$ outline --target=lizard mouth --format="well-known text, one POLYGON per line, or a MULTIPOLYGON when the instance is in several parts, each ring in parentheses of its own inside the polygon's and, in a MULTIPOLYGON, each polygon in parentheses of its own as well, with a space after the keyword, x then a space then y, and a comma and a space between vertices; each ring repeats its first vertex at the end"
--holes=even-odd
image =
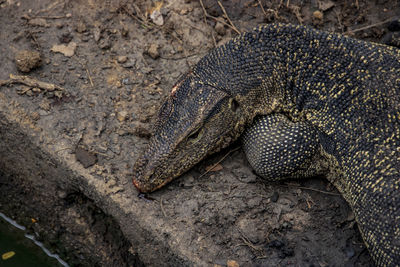
POLYGON ((144 193, 148 192, 148 190, 144 187, 143 186, 136 178, 133 178, 132 180, 133 184, 139 192, 144 193))
MULTIPOLYGON (((157 190, 164 186, 168 183, 174 178, 172 177, 167 178, 169 179, 162 179, 164 180, 160 183, 144 183, 140 181, 137 177, 133 177, 132 181, 137 190, 142 193, 149 193, 157 190)), ((152 177, 149 177, 148 181, 152 181, 152 177)))

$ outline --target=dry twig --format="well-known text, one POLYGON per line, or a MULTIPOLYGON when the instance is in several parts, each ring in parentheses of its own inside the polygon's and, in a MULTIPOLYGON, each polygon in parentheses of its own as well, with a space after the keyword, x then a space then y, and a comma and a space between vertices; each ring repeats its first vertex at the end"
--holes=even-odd
POLYGON ((205 15, 205 17, 210 18, 216 21, 221 23, 230 28, 239 34, 241 33, 238 30, 228 23, 224 22, 226 21, 221 20, 218 18, 208 14, 206 10, 202 1, 203 0, 200 0, 200 3, 202 7, 203 11, 205 15))
POLYGON ((280 18, 278 14, 278 11, 273 9, 269 9, 265 10, 262 4, 261 0, 258 0, 259 6, 261 7, 262 11, 267 19, 268 17, 267 11, 270 12, 272 12, 273 13, 276 20, 279 20, 280 18))
POLYGON ((241 235, 242 235, 241 238, 244 243, 240 245, 245 245, 249 247, 260 254, 257 258, 260 257, 264 257, 267 255, 264 255, 262 247, 258 246, 255 246, 243 232, 239 229, 238 230, 241 235))
POLYGON ((198 53, 194 53, 190 54, 181 56, 175 56, 177 57, 171 56, 171 57, 160 55, 160 58, 168 60, 180 60, 195 56, 197 56, 200 54, 198 53))
POLYGON ((164 208, 163 203, 163 199, 161 196, 160 203, 160 207, 162 212, 164 216, 164 217, 168 217, 164 208))
POLYGON ((87 67, 85 67, 89 80, 92 87, 94 87, 94 84, 91 76, 89 71, 87 67))
POLYGON ((288 185, 284 185, 282 186, 291 187, 295 187, 300 189, 313 191, 325 194, 331 195, 340 196, 341 194, 325 191, 320 190, 312 188, 299 186, 291 184, 286 184, 288 185))
MULTIPOLYGON (((151 27, 145 20, 140 18, 128 10, 128 9, 125 5, 121 7, 121 10, 125 12, 129 16, 134 19, 138 22, 145 26, 145 27, 149 28, 151 27)), ((140 10, 135 4, 134 6, 135 10, 138 14, 138 9, 140 12, 140 10)))
POLYGON ((37 40, 33 33, 30 31, 26 32, 28 33, 28 35, 33 41, 37 49, 40 50, 41 46, 40 48, 40 45, 37 40))
POLYGON ((218 1, 218 3, 224 14, 228 21, 232 27, 233 30, 239 34, 240 34, 240 32, 235 26, 229 17, 224 7, 220 1, 218 1))
POLYGON ((10 79, 6 80, 0 80, 0 86, 2 86, 12 84, 23 84, 30 87, 31 88, 38 88, 51 92, 56 90, 63 91, 64 91, 64 88, 57 85, 45 82, 39 81, 35 79, 28 76, 15 75, 11 74, 9 75, 10 79))
POLYGON ((267 14, 262 4, 261 0, 258 0, 259 6, 261 7, 262 11, 267 18, 267 14))
POLYGON ((37 15, 41 13, 44 13, 50 11, 56 7, 57 5, 62 4, 62 1, 56 1, 52 3, 47 7, 43 9, 39 10, 36 12, 34 13, 37 15))
POLYGON ((204 21, 207 25, 207 16, 208 14, 206 10, 202 0, 200 0, 200 3, 203 11, 204 17, 204 21))
POLYGON ((70 18, 71 16, 71 14, 64 14, 66 15, 52 16, 38 16, 30 17, 30 19, 36 18, 47 19, 57 19, 70 18))
MULTIPOLYGON (((203 0, 200 0, 200 3, 203 11, 204 19, 204 23, 207 24, 207 12, 202 1, 203 0)), ((215 47, 217 47, 217 43, 213 33, 211 30, 211 35, 213 40, 214 46, 215 47)))
MULTIPOLYGON (((288 7, 295 15, 297 19, 300 24, 303 24, 303 20, 304 21, 302 17, 301 18, 300 7, 296 5, 290 5, 292 6, 288 7)), ((288 2, 289 4, 289 1, 288 2)))
POLYGON ((368 25, 357 29, 351 30, 351 29, 345 32, 345 34, 355 33, 356 32, 361 31, 378 26, 382 25, 396 19, 396 17, 392 17, 388 19, 380 22, 368 25))

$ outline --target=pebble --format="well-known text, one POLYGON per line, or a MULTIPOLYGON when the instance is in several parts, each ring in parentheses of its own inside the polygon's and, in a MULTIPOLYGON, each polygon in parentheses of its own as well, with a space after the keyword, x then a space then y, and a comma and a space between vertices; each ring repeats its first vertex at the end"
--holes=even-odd
POLYGON ((78 147, 75 151, 75 155, 78 162, 79 162, 84 166, 82 167, 87 168, 93 165, 97 162, 97 156, 92 153, 91 153, 80 147, 78 147))
POLYGON ((40 118, 40 114, 38 112, 34 112, 31 114, 31 118, 35 121, 38 121, 40 118))
POLYGON ((136 60, 134 59, 130 59, 130 60, 124 63, 122 63, 122 66, 125 68, 132 68, 136 66, 136 60))
POLYGON ((123 64, 121 63, 125 63, 128 59, 128 57, 126 56, 118 56, 117 61, 117 62, 123 64))
POLYGON ((111 48, 111 42, 108 38, 106 39, 102 39, 99 44, 99 47, 104 50, 107 50, 111 48))
POLYGON ((75 29, 78 33, 82 33, 86 31, 87 29, 86 25, 81 21, 77 21, 79 22, 75 25, 75 29))
POLYGON ((155 9, 157 10, 154 10, 150 15, 151 20, 152 18, 153 23, 159 26, 162 26, 164 24, 164 20, 162 15, 160 11, 160 10, 155 9))
POLYGON ((355 254, 355 250, 350 246, 349 246, 345 248, 344 251, 348 259, 352 258, 352 256, 353 258, 355 254))
POLYGON ((227 260, 227 266, 230 267, 239 267, 238 261, 237 263, 235 260, 227 260))
POLYGON ((93 31, 93 37, 96 42, 98 42, 101 36, 101 32, 100 28, 96 27, 95 27, 93 31))
POLYGON ((214 28, 217 33, 222 36, 224 36, 226 34, 226 30, 224 25, 220 22, 217 22, 214 28))
POLYGON ((159 57, 158 46, 159 45, 152 43, 154 44, 151 44, 147 51, 148 54, 151 58, 156 59, 159 57))
POLYGON ((270 198, 271 201, 273 202, 277 202, 277 201, 279 197, 279 196, 278 192, 275 191, 270 198))
POLYGON ((335 6, 335 3, 333 1, 327 0, 323 0, 325 1, 318 1, 319 9, 323 11, 326 11, 331 8, 335 6))
POLYGON ((65 32, 60 35, 62 36, 59 36, 59 41, 64 44, 68 44, 73 38, 72 34, 69 32, 65 32))
POLYGON ((393 32, 396 31, 400 31, 400 19, 396 19, 398 20, 393 20, 388 26, 388 30, 393 32))
POLYGON ((322 20, 323 18, 323 13, 321 11, 317 10, 313 12, 313 17, 316 19, 322 20))
POLYGON ((48 111, 52 108, 51 107, 50 103, 48 99, 44 99, 39 105, 39 107, 43 110, 48 111))
POLYGON ((29 20, 29 24, 32 26, 46 27, 50 27, 51 26, 47 23, 46 19, 40 18, 34 18, 29 20))
POLYGON ((123 111, 118 112, 117 117, 117 119, 121 122, 125 121, 127 117, 128 113, 126 110, 121 110, 123 111))

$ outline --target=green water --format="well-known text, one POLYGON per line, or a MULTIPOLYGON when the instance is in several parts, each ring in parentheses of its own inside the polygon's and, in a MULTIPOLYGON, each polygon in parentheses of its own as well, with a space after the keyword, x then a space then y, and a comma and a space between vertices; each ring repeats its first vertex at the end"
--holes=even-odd
POLYGON ((33 240, 29 239, 25 236, 25 231, 19 229, 15 226, 6 221, 1 215, 0 218, 0 267, 41 267, 64 266, 53 256, 57 257, 56 255, 48 256, 44 251, 39 245, 35 244, 33 240), (2 259, 2 254, 12 251, 16 254, 10 258, 6 260, 2 259))

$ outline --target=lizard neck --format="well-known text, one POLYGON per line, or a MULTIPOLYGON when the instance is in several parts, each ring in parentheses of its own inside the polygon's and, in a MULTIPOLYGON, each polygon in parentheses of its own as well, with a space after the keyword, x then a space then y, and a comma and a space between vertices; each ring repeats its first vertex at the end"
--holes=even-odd
POLYGON ((291 89, 290 67, 293 62, 293 48, 289 39, 294 37, 292 36, 294 26, 288 25, 284 26, 277 24, 263 29, 262 31, 257 29, 232 40, 225 45, 214 50, 197 64, 193 72, 196 75, 203 81, 216 88, 220 88, 226 91, 242 105, 246 107, 243 116, 247 123, 251 123, 254 117, 258 115, 266 115, 275 112, 283 111, 295 115, 294 104, 291 89))

